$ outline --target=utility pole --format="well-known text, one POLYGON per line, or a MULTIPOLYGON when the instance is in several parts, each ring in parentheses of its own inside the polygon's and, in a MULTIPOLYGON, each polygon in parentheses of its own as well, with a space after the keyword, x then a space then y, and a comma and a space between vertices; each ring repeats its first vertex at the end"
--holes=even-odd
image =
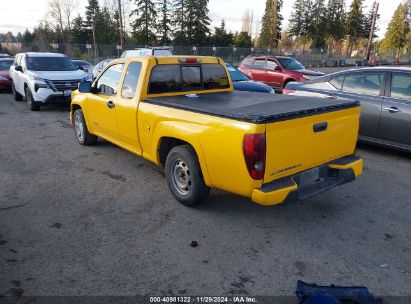
POLYGON ((121 1, 123 0, 118 0, 119 22, 120 41, 121 51, 125 50, 124 49, 124 40, 123 25, 122 10, 121 5, 121 1))
POLYGON ((376 20, 378 13, 379 6, 379 2, 374 1, 373 8, 373 16, 372 21, 369 38, 368 41, 366 55, 366 61, 369 61, 370 57, 371 50, 374 33, 375 30, 376 20))

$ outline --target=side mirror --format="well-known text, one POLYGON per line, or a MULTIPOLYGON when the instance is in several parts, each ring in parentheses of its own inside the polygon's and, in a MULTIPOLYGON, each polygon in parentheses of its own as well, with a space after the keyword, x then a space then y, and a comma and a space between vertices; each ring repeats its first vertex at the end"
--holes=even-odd
POLYGON ((89 81, 83 81, 78 84, 78 91, 81 93, 92 93, 92 83, 89 81))
POLYGON ((277 65, 274 69, 274 70, 279 71, 281 71, 281 67, 277 65))
POLYGON ((23 70, 22 66, 19 65, 15 67, 15 71, 23 72, 23 70))
POLYGON ((81 66, 77 66, 78 70, 80 70, 84 71, 84 68, 81 66))

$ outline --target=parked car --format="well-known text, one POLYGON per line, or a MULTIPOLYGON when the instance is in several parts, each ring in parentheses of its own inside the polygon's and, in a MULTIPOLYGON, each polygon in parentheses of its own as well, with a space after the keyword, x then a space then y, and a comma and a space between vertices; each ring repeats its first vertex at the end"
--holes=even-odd
POLYGON ((95 65, 92 72, 93 75, 93 79, 95 79, 99 74, 113 59, 106 59, 100 62, 95 65))
POLYGON ((10 69, 10 74, 13 81, 12 88, 15 100, 17 101, 22 100, 24 96, 31 111, 39 110, 41 105, 52 103, 62 103, 69 104, 72 91, 77 89, 79 83, 88 79, 88 75, 83 71, 78 69, 69 58, 63 54, 55 53, 41 53, 29 52, 27 53, 20 53, 15 56, 14 62, 10 69))
POLYGON ((327 75, 304 83, 288 83, 285 90, 287 94, 310 96, 314 95, 318 96, 336 98, 346 98, 360 101, 362 109, 359 140, 395 148, 407 151, 411 151, 411 68, 389 67, 374 67, 372 68, 365 68, 348 70, 327 75))
POLYGON ((251 198, 254 202, 266 205, 278 204, 286 200, 304 199, 353 180, 362 173, 362 160, 354 155, 358 132, 360 109, 358 102, 326 100, 317 98, 298 97, 252 92, 234 91, 223 61, 215 57, 180 57, 176 56, 160 57, 123 58, 115 60, 92 82, 82 82, 72 96, 70 116, 78 143, 85 146, 97 143, 98 136, 164 167, 170 191, 178 201, 186 205, 193 205, 205 201, 211 187, 217 188, 251 198))
POLYGON ((242 61, 238 69, 252 79, 256 81, 262 82, 272 87, 276 90, 280 92, 288 82, 309 80, 324 75, 323 72, 306 69, 304 66, 295 59, 291 57, 281 56, 249 56, 242 61))
POLYGON ((90 63, 84 60, 71 59, 73 60, 71 61, 80 69, 81 69, 89 75, 89 80, 93 80, 93 65, 90 63))
POLYGON ((0 91, 10 91, 11 89, 12 81, 10 75, 10 68, 13 63, 13 58, 0 58, 0 91))
POLYGON ((156 56, 171 56, 172 52, 170 48, 168 47, 154 47, 150 48, 139 48, 132 50, 127 50, 122 52, 121 58, 134 57, 156 56))
POLYGON ((226 63, 226 67, 229 73, 231 80, 232 80, 234 89, 240 91, 248 91, 266 93, 271 93, 275 94, 275 93, 274 89, 267 85, 263 83, 254 81, 250 79, 250 78, 240 71, 232 66, 226 63))

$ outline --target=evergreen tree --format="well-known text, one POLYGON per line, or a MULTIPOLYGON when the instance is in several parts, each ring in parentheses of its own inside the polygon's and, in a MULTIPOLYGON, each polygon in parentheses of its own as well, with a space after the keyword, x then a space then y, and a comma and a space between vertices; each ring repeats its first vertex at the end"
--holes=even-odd
POLYGON ((172 5, 174 13, 172 16, 172 21, 171 23, 174 28, 174 38, 173 43, 176 45, 184 45, 188 44, 185 27, 186 23, 186 0, 174 0, 173 4, 172 5))
POLYGON ((95 17, 95 32, 96 40, 101 44, 114 44, 118 42, 118 26, 116 22, 109 12, 109 9, 105 6, 99 11, 95 17))
POLYGON ((327 37, 335 41, 335 42, 339 42, 344 39, 345 35, 345 20, 346 16, 345 9, 345 0, 329 0, 327 11, 326 16, 327 14, 326 21, 326 31, 327 37))
POLYGON ((98 0, 88 0, 88 4, 86 7, 84 25, 87 35, 87 39, 89 42, 92 41, 94 45, 94 49, 96 50, 96 42, 97 44, 95 29, 96 16, 99 14, 100 10, 98 0))
POLYGON ((406 4, 400 4, 394 13, 390 22, 384 39, 382 43, 381 47, 388 50, 396 50, 396 56, 398 56, 400 51, 406 44, 407 40, 407 36, 409 32, 409 28, 407 14, 407 8, 406 4))
POLYGON ((236 32, 233 38, 234 46, 239 47, 245 48, 249 48, 252 47, 252 39, 248 32, 242 32, 244 31, 240 32, 241 33, 236 32))
POLYGON ((324 48, 325 44, 326 30, 326 12, 324 2, 324 0, 314 0, 312 7, 312 10, 310 16, 310 23, 308 27, 308 36, 312 39, 313 43, 313 47, 318 49, 320 48, 324 48))
POLYGON ((18 32, 16 36, 16 42, 22 42, 23 38, 22 34, 20 33, 22 32, 18 32))
POLYGON ((229 46, 233 45, 233 34, 231 33, 227 33, 226 29, 225 28, 225 22, 223 19, 221 22, 221 26, 219 27, 215 27, 214 29, 214 33, 212 37, 212 41, 213 45, 223 47, 229 46))
POLYGON ((266 6, 264 15, 262 19, 262 26, 258 43, 259 47, 263 47, 276 48, 281 37, 281 29, 282 17, 280 12, 282 5, 283 0, 266 0, 266 6))
POLYGON ((358 41, 359 39, 368 37, 365 29, 365 21, 364 23, 365 17, 363 11, 363 0, 353 0, 352 4, 351 4, 349 12, 347 14, 345 26, 346 31, 346 35, 348 35, 348 41, 349 45, 347 50, 349 55, 351 54, 354 46, 358 41))
POLYGON ((157 27, 157 31, 159 35, 159 43, 162 45, 166 45, 170 44, 171 41, 170 36, 171 30, 170 23, 171 25, 170 8, 170 0, 158 0, 157 4, 161 15, 161 19, 158 22, 157 27))
POLYGON ((22 42, 23 46, 28 46, 33 43, 34 39, 34 35, 27 29, 26 29, 23 34, 22 38, 22 42))
POLYGON ((77 17, 73 19, 71 30, 72 43, 86 43, 88 39, 88 35, 87 32, 84 27, 84 23, 83 19, 79 14, 77 17))
POLYGON ((210 23, 210 19, 208 16, 208 0, 186 0, 187 16, 186 25, 187 37, 190 44, 195 45, 203 45, 207 44, 208 39, 207 38, 210 32, 209 27, 210 23))
POLYGON ((135 20, 132 24, 133 31, 133 35, 139 45, 140 44, 151 45, 156 43, 156 37, 155 33, 157 12, 154 2, 151 0, 135 0, 136 9, 131 12, 130 16, 136 16, 135 20))
POLYGON ((306 36, 306 27, 305 20, 304 16, 306 7, 306 0, 295 0, 292 13, 289 20, 289 27, 288 31, 289 35, 299 38, 305 36, 306 36))

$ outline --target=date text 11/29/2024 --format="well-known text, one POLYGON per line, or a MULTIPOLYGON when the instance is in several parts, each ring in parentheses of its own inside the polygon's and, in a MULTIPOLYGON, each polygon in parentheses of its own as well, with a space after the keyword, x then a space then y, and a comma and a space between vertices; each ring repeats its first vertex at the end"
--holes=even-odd
POLYGON ((194 296, 196 297, 188 296, 162 296, 157 297, 153 296, 155 297, 150 297, 150 303, 257 303, 256 297, 242 296, 234 296, 230 297, 224 296, 194 296))

